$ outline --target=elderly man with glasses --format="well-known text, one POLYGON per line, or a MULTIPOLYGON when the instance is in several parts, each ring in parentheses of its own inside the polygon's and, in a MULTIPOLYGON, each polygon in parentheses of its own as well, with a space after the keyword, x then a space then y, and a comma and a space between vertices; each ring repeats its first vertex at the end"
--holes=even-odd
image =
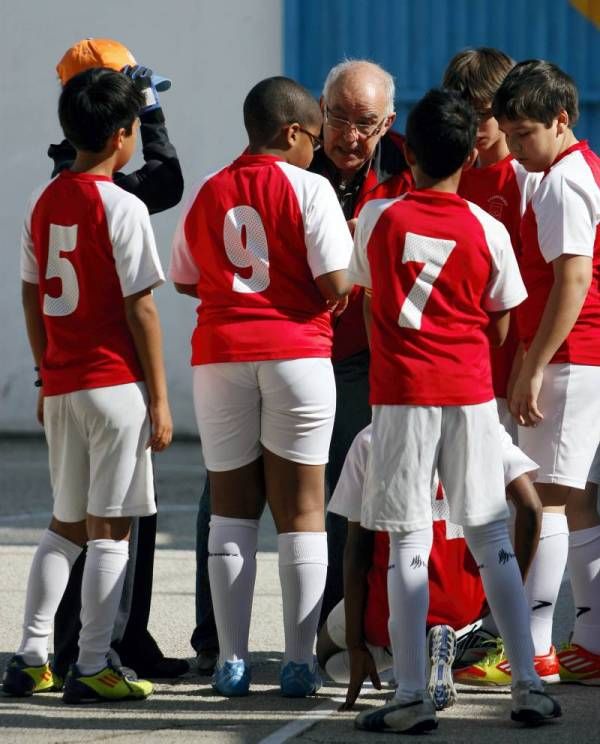
MULTIPOLYGON (((360 209, 367 200, 401 195, 411 187, 413 181, 402 151, 403 137, 391 130, 396 115, 394 111, 394 80, 380 65, 364 60, 349 60, 332 67, 325 81, 321 101, 324 118, 322 135, 323 145, 315 156, 309 169, 326 177, 333 186, 352 233, 360 209)), ((333 362, 337 388, 337 408, 327 473, 328 489, 332 494, 338 479, 348 450, 354 438, 371 420, 371 411, 368 401, 368 377, 369 353, 362 309, 362 290, 355 286, 350 298, 348 308, 335 322, 333 352, 333 362)), ((343 555, 346 533, 346 519, 328 512, 327 525, 329 552, 329 569, 321 617, 322 623, 343 595, 343 555)))

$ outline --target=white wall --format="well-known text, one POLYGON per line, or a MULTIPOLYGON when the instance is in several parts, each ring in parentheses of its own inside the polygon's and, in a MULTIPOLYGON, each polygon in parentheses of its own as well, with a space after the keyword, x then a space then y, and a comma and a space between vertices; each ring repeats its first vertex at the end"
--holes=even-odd
MULTIPOLYGON (((35 396, 33 365, 25 334, 20 303, 19 252, 18 238, 25 204, 31 191, 50 177, 51 162, 46 155, 48 143, 61 141, 56 112, 59 87, 55 71, 56 63, 71 44, 86 36, 115 38, 130 47, 137 61, 173 79, 173 88, 161 96, 171 138, 177 148, 187 184, 183 200, 200 177, 234 158, 246 144, 241 112, 244 95, 256 81, 282 72, 282 19, 281 0, 63 0, 50 2, 0 0, 0 135, 4 153, 0 183, 0 236, 3 259, 0 271, 0 432, 38 431, 34 418, 35 396)), ((189 340, 195 319, 193 300, 178 296, 169 284, 155 292, 163 324, 171 401, 178 434, 194 434, 196 429, 192 411, 189 340)), ((164 267, 168 264, 170 241, 181 206, 152 218, 164 267)))

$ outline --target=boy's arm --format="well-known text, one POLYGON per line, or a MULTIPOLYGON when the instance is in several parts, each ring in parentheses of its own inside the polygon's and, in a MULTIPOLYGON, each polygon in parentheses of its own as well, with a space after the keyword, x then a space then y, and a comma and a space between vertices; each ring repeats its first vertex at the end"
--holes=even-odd
POLYGON ((538 397, 542 382, 544 368, 549 363, 572 329, 582 309, 592 278, 592 258, 580 255, 562 255, 552 262, 554 281, 538 329, 523 361, 520 372, 515 382, 510 401, 510 410, 520 425, 533 426, 543 419, 543 415, 538 406, 538 397))
POLYGON ((340 710, 351 710, 360 692, 365 679, 370 678, 375 688, 380 689, 381 685, 374 661, 367 647, 364 636, 363 623, 368 590, 368 574, 372 561, 374 533, 361 527, 360 523, 348 521, 348 530, 344 553, 344 599, 346 626, 346 640, 350 661, 350 680, 345 701, 340 710))
POLYGON ((367 338, 369 347, 371 346, 371 337, 372 315, 372 290, 365 287, 363 299, 363 314, 367 338))
POLYGON ((502 346, 508 333, 510 322, 510 311, 501 311, 499 312, 488 312, 489 322, 486 332, 489 341, 492 346, 497 347, 502 346))
MULTIPOLYGON (((37 285, 22 280, 22 303, 24 311, 27 333, 36 368, 40 368, 43 355, 47 344, 47 340, 39 294, 39 289, 37 285)), ((43 386, 39 387, 36 413, 39 423, 43 425, 43 386)))
POLYGON ((197 299, 198 295, 197 284, 187 284, 176 282, 174 282, 174 286, 177 292, 197 299))
POLYGON ((161 451, 171 443, 173 426, 168 400, 165 371, 163 358, 161 330, 158 314, 150 289, 146 289, 124 298, 125 313, 129 329, 132 335, 140 362, 144 371, 145 381, 149 396, 149 411, 152 428, 151 437, 147 445, 154 451, 161 451))

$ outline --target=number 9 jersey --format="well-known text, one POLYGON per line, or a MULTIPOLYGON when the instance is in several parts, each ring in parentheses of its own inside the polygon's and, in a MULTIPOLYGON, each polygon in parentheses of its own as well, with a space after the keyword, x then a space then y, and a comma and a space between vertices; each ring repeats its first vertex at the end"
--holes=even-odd
POLYGON ((330 313, 313 279, 321 275, 346 268, 353 248, 346 222, 331 185, 325 178, 305 171, 271 155, 254 155, 245 153, 224 169, 204 179, 184 211, 173 241, 170 277, 177 284, 196 285, 199 301, 197 326, 192 339, 192 365, 330 356, 332 333, 330 313))
POLYGON ((372 290, 373 317, 371 342, 370 401, 372 405, 459 406, 483 403, 493 399, 489 346, 486 331, 490 312, 503 312, 522 303, 526 294, 506 228, 482 209, 454 194, 435 190, 415 190, 397 199, 370 201, 361 212, 355 233, 355 249, 349 269, 349 280, 372 290))
POLYGON ((31 197, 26 217, 21 242, 21 278, 26 282, 38 285, 47 343, 41 370, 45 396, 64 394, 80 390, 118 385, 143 380, 143 374, 126 320, 123 298, 160 285, 164 279, 147 208, 138 198, 115 185, 109 177, 65 170, 31 197))

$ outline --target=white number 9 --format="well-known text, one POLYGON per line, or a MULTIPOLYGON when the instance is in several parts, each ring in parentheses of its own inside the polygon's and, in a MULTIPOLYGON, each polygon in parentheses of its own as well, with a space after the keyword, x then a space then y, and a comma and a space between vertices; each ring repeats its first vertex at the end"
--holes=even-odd
POLYGON ((235 272, 232 287, 234 292, 253 293, 264 291, 270 284, 267 238, 261 218, 257 211, 251 207, 246 205, 236 207, 230 209, 225 216, 223 236, 226 253, 232 264, 239 268, 247 268, 251 267, 252 271, 248 279, 235 272), (245 232, 245 240, 242 238, 245 232))

